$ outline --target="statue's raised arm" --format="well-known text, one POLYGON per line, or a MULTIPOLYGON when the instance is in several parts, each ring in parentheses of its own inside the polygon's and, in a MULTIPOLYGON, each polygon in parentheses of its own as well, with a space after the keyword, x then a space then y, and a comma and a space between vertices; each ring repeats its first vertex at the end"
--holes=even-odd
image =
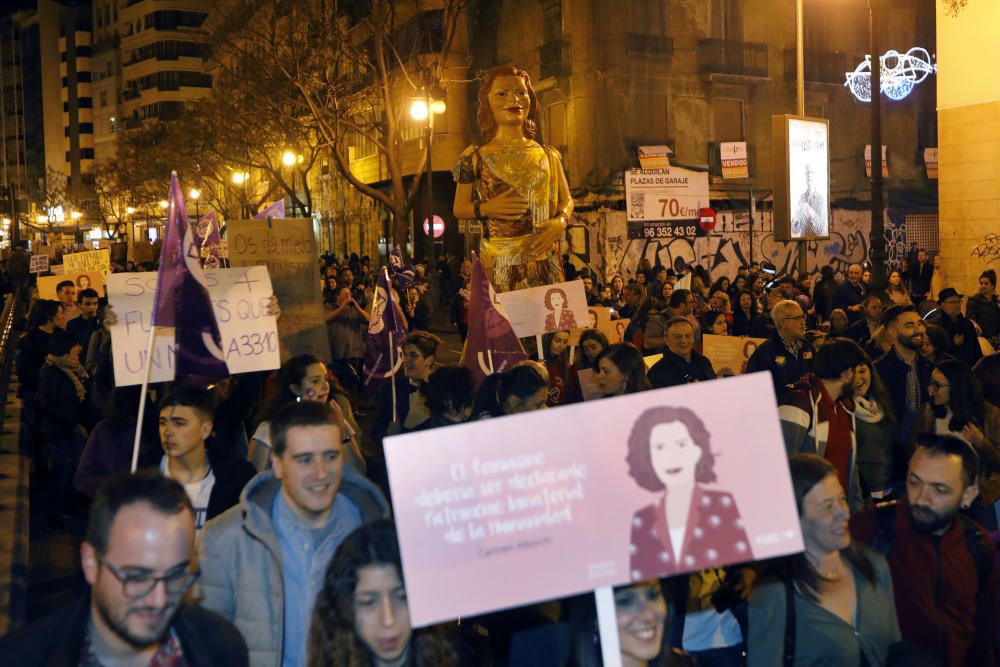
POLYGON ((561 282, 563 277, 559 245, 574 209, 559 152, 551 146, 544 146, 535 141, 538 112, 538 103, 527 73, 513 67, 498 67, 487 73, 479 93, 478 119, 483 145, 469 147, 462 154, 454 170, 457 186, 453 212, 458 219, 478 220, 484 225, 480 256, 488 276, 497 293, 561 282))

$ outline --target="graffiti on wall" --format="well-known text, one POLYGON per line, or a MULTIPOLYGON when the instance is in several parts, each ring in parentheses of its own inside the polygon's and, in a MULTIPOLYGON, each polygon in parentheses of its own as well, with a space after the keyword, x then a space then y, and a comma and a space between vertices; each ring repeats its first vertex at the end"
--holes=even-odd
MULTIPOLYGON (((773 263, 779 275, 796 270, 800 243, 775 241, 770 212, 758 212, 750 230, 749 212, 719 212, 716 231, 708 236, 695 238, 629 239, 625 214, 621 211, 601 211, 575 214, 575 225, 586 225, 591 229, 585 254, 577 243, 570 246, 571 261, 579 268, 587 265, 601 280, 619 273, 627 281, 634 277, 641 261, 645 258, 652 265, 674 266, 678 258, 688 264, 697 263, 709 268, 713 278, 734 277, 740 266, 749 265, 752 261, 773 263)), ((823 266, 832 266, 836 272, 845 273, 851 264, 864 262, 868 257, 870 233, 870 212, 834 208, 830 239, 805 242, 806 264, 808 272, 816 272, 823 266)), ((905 223, 896 224, 886 219, 888 266, 897 268, 906 251, 905 223)))
POLYGON ((983 260, 987 265, 1000 259, 1000 235, 993 233, 989 233, 984 236, 983 240, 974 247, 970 256, 983 260))

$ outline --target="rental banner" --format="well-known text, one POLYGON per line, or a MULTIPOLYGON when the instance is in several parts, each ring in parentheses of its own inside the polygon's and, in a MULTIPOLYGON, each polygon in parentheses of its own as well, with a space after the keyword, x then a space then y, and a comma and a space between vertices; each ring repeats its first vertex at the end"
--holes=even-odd
POLYGON ((412 622, 417 627, 637 581, 802 552, 803 546, 770 374, 755 374, 645 392, 391 437, 384 442, 412 622), (668 525, 665 517, 680 511, 688 520, 682 525, 668 525))
POLYGON ((556 331, 570 331, 577 328, 588 326, 589 317, 585 291, 581 280, 555 284, 496 294, 497 300, 503 307, 518 338, 525 338, 556 331))
MULTIPOLYGON (((278 336, 275 317, 267 315, 267 305, 273 291, 266 267, 240 268, 205 270, 205 278, 222 339, 222 350, 231 375, 280 367, 278 336)), ((145 359, 157 280, 157 272, 111 274, 107 276, 109 301, 118 318, 117 324, 110 326, 115 383, 117 387, 141 384, 145 373, 145 359)), ((174 337, 171 329, 160 328, 154 341, 151 383, 174 380, 174 337)))

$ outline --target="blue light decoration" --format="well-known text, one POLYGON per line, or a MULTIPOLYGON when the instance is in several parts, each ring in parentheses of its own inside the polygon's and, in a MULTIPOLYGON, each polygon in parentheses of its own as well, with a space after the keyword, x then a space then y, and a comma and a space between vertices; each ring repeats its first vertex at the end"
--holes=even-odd
MULTIPOLYGON (((919 47, 913 47, 903 55, 895 50, 890 50, 880 57, 881 70, 880 75, 881 92, 894 101, 899 101, 907 97, 915 87, 931 74, 936 72, 936 65, 931 62, 931 57, 927 50, 919 47)), ((847 72, 845 85, 860 102, 871 102, 871 55, 866 55, 864 60, 851 72, 847 72)))

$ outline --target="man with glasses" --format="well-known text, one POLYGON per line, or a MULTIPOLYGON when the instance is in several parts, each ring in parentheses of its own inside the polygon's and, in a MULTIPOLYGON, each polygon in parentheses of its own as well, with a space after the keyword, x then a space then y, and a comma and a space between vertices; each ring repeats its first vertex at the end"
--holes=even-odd
POLYGON ((193 568, 195 535, 193 507, 182 485, 151 470, 115 477, 98 491, 90 510, 88 530, 80 550, 83 574, 91 590, 75 603, 0 640, 0 664, 21 666, 62 665, 93 667, 104 665, 166 665, 192 667, 220 665, 248 666, 247 647, 236 628, 217 614, 183 602, 183 597, 198 576, 193 568))
POLYGON ((779 399, 787 390, 788 386, 798 381, 804 374, 811 372, 815 349, 805 338, 805 315, 800 305, 794 300, 783 300, 773 306, 772 315, 775 329, 770 338, 759 346, 748 361, 747 372, 770 371, 776 394, 779 399))

